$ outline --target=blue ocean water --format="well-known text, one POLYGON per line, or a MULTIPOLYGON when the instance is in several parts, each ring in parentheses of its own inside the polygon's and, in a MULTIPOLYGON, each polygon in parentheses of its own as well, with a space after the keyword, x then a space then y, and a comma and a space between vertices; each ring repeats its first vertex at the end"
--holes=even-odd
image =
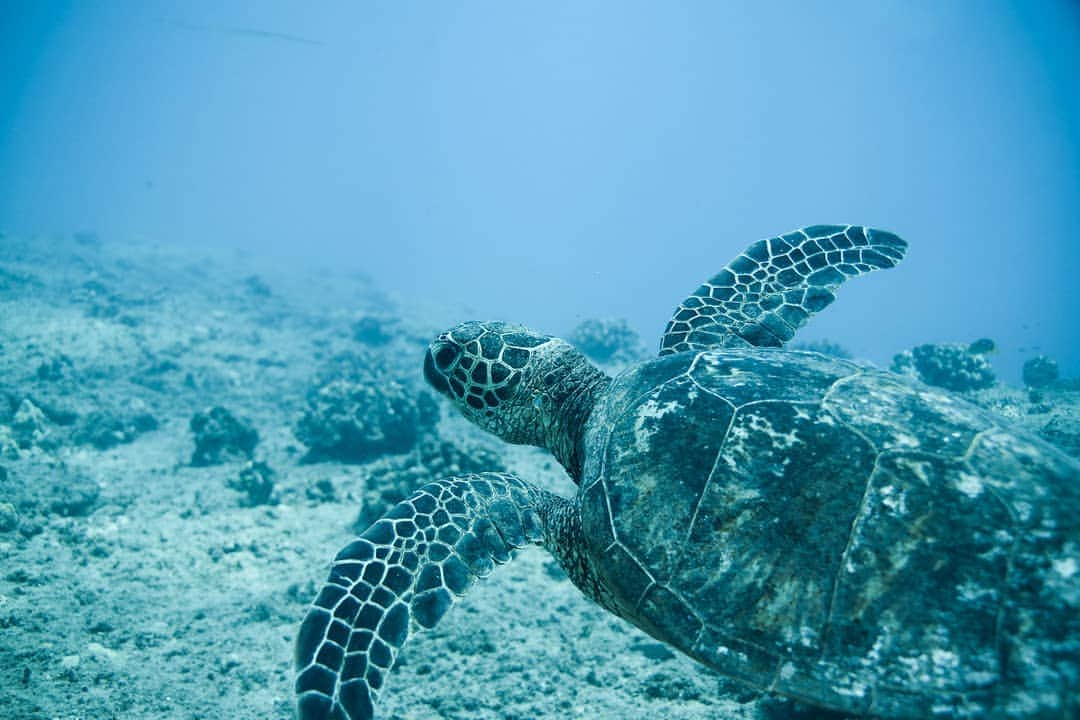
MULTIPOLYGON (((526 360, 527 333, 506 353, 472 325, 429 346, 435 331, 472 319, 508 320, 566 337, 612 375, 652 354, 674 307, 753 241, 805 226, 849 223, 894 231, 909 243, 898 267, 849 281, 796 339, 826 353, 865 358, 967 397, 982 410, 933 395, 911 417, 895 416, 904 443, 966 443, 927 478, 922 460, 912 463, 911 506, 947 530, 990 531, 1003 549, 1036 507, 1042 544, 1015 566, 1042 569, 1049 591, 1036 602, 1056 626, 1048 594, 1076 606, 1079 557, 1067 522, 1077 468, 1064 454, 1080 453, 1080 330, 1076 275, 1080 268, 1080 5, 1066 0, 759 2, 381 2, 0 0, 0 668, 0 717, 294 717, 295 647, 309 701, 321 703, 327 667, 341 665, 327 613, 348 615, 340 588, 320 593, 333 553, 371 525, 375 521, 433 480, 475 472, 510 472, 563 498, 576 494, 573 478, 544 450, 513 448, 467 423, 453 407, 492 408, 513 385, 478 392, 526 360), (977 450, 983 421, 1014 428, 1031 445, 977 450), (981 483, 1015 484, 1015 515, 981 483)), ((817 717, 816 711, 748 692, 590 604, 549 555, 526 551, 475 589, 450 623, 412 639, 377 707, 384 718, 661 717, 675 719, 817 717)), ((907 508, 890 477, 857 474, 884 461, 847 434, 848 445, 812 441, 775 466, 792 470, 780 505, 834 483, 862 510, 907 508)), ((681 425, 655 442, 667 467, 717 468, 729 437, 771 438, 731 474, 756 482, 757 460, 797 441, 750 412, 742 436, 723 412, 671 413, 677 402, 640 416, 643 425, 668 414, 706 432, 690 444, 681 425)), ((936 569, 968 547, 959 533, 923 538, 936 569)), ((642 523, 668 529, 667 510, 703 506, 660 491, 642 523)), ((839 512, 821 523, 848 541, 833 559, 843 570, 859 516, 839 512)), ((767 548, 829 555, 794 532, 780 536, 767 548)), ((411 608, 434 623, 451 602, 445 591, 411 608)), ((934 650, 920 658, 934 673, 970 659, 934 650)), ((835 407, 877 422, 852 386, 835 407)), ((380 631, 387 643, 405 640, 401 604, 380 631)), ((999 591, 953 582, 966 603, 999 591)), ((871 233, 895 259, 904 246, 887 233, 871 233)), ((383 621, 354 616, 357 639, 383 621)), ((1069 630, 1047 640, 1076 649, 1069 630)), ((561 429, 554 447, 579 449, 561 429)))
POLYGON ((858 223, 890 228, 911 242, 911 256, 899 270, 846 286, 839 302, 807 328, 806 338, 829 337, 880 363, 913 343, 994 337, 1001 351, 994 361, 1005 378, 1018 381, 1020 363, 1034 353, 1053 355, 1067 376, 1080 373, 1075 275, 1080 265, 1080 83, 1080 10, 1074 2, 588 3, 331 3, 314 10, 287 2, 8 2, 0 11, 0 227, 12 232, 85 229, 180 243, 223 244, 338 266, 352 264, 405 294, 468 302, 480 317, 512 319, 560 334, 588 316, 627 317, 651 343, 677 302, 752 240, 813 223, 858 223))

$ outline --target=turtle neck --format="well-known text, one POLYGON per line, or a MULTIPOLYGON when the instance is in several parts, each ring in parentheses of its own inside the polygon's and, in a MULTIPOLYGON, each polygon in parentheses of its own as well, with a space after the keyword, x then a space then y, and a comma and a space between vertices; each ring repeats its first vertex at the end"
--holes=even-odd
POLYGON ((576 484, 580 484, 584 461, 584 433, 587 422, 599 397, 610 386, 611 378, 594 366, 580 353, 568 346, 568 352, 543 379, 544 389, 541 394, 544 405, 541 418, 545 445, 565 469, 576 484))

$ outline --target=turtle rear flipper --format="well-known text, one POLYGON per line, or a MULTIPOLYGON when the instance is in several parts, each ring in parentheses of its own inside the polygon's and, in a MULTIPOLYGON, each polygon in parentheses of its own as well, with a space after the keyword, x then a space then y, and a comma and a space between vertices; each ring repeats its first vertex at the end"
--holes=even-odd
POLYGON ((301 625, 296 646, 298 717, 302 720, 365 720, 373 718, 376 698, 401 647, 412 632, 434 627, 452 604, 477 578, 486 576, 496 564, 509 561, 511 549, 545 542, 545 531, 556 532, 560 519, 574 512, 570 502, 507 474, 487 473, 445 479, 425 485, 386 514, 336 556, 329 577, 301 625))
POLYGON ((681 303, 670 320, 661 341, 660 355, 718 347, 781 347, 811 315, 829 305, 835 298, 835 290, 848 278, 873 271, 892 267, 904 257, 908 244, 894 234, 881 230, 857 226, 817 225, 753 243, 722 270, 681 303))

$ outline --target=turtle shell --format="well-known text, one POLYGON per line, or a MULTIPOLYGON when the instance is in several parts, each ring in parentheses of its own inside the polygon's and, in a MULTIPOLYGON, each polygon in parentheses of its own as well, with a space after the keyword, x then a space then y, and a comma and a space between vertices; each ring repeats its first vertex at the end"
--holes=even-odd
POLYGON ((645 363, 617 377, 589 420, 580 502, 588 556, 621 616, 722 673, 753 686, 844 711, 891 717, 1067 716, 1080 693, 1080 464, 1038 439, 1013 430, 962 399, 891 374, 811 353, 753 349, 680 353, 645 363))

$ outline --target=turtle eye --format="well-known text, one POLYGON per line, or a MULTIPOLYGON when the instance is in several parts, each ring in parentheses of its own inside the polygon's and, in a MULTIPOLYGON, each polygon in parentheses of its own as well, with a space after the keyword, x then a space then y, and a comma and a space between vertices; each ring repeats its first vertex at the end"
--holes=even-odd
POLYGON ((448 372, 453 366, 455 362, 460 356, 460 350, 454 345, 448 343, 437 349, 433 354, 436 367, 441 371, 448 372))

